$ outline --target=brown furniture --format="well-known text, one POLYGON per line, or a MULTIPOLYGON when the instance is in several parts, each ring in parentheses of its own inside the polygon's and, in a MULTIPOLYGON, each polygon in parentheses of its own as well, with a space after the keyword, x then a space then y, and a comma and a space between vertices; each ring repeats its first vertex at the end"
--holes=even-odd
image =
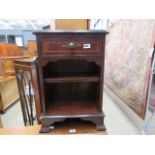
POLYGON ((9 107, 19 99, 19 96, 18 91, 16 77, 13 75, 15 75, 14 64, 14 60, 16 59, 23 58, 22 54, 20 50, 16 44, 4 43, 0 43, 0 112, 4 113, 9 107))
POLYGON ((4 76, 15 75, 15 72, 14 61, 19 59, 28 58, 28 56, 3 56, 5 57, 0 57, 0 76, 4 76))
POLYGON ((15 63, 16 76, 17 78, 19 91, 20 97, 20 101, 22 109, 23 116, 25 125, 33 125, 35 120, 34 118, 36 117, 37 121, 40 122, 41 111, 40 100, 38 89, 36 66, 35 62, 36 58, 34 57, 30 59, 26 59, 16 60, 15 63), (34 111, 36 114, 36 116, 34 116, 34 111))
POLYGON ((1 117, 0 118, 0 128, 2 128, 3 127, 1 117))
POLYGON ((36 40, 28 40, 27 43, 27 47, 26 48, 22 48, 22 51, 21 49, 23 56, 31 57, 29 58, 34 57, 38 56, 37 55, 37 47, 36 40))
POLYGON ((106 31, 92 31, 88 30, 74 31, 42 31, 34 32, 37 38, 38 54, 38 58, 37 62, 39 70, 39 79, 41 102, 43 111, 41 118, 42 127, 41 132, 49 132, 51 128, 49 127, 56 122, 64 121, 66 119, 79 118, 83 120, 91 121, 96 124, 97 130, 105 130, 104 121, 104 115, 102 111, 103 80, 104 74, 104 57, 105 39, 106 31))
POLYGON ((18 59, 27 58, 29 57, 27 56, 23 56, 23 55, 20 48, 15 44, 7 43, 0 43, 0 76, 4 76, 13 75, 15 73, 14 66, 14 60, 18 59))
POLYGON ((21 52, 19 47, 15 44, 7 43, 0 43, 0 56, 22 56, 22 52, 21 52))
POLYGON ((0 59, 0 76, 4 76, 5 75, 5 71, 3 65, 3 61, 4 60, 0 59))
POLYGON ((6 110, 14 103, 19 99, 19 97, 16 78, 15 76, 8 76, 6 77, 0 77, 0 111, 1 113, 5 113, 6 110))
POLYGON ((27 47, 28 49, 27 54, 32 57, 35 56, 37 56, 37 45, 36 40, 28 40, 27 47))
POLYGON ((88 30, 90 26, 89 27, 90 22, 89 24, 89 19, 55 19, 55 29, 58 30, 88 30))
POLYGON ((37 45, 36 40, 28 40, 27 47, 28 47, 28 51, 35 51, 33 52, 37 53, 37 45))

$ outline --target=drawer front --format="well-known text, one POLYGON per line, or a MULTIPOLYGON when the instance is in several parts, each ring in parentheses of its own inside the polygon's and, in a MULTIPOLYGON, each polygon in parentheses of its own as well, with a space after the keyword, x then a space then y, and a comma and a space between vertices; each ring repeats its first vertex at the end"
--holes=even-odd
POLYGON ((44 40, 42 43, 42 50, 41 50, 43 54, 62 54, 62 53, 66 55, 69 54, 77 55, 80 54, 80 55, 85 54, 94 54, 92 55, 100 54, 99 41, 100 40, 44 40))

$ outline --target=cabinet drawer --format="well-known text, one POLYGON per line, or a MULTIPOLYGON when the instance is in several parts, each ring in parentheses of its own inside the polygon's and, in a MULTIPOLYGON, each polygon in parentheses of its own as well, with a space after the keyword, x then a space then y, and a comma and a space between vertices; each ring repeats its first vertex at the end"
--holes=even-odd
POLYGON ((79 55, 85 54, 83 55, 88 54, 90 55, 91 54, 95 55, 100 53, 99 42, 98 40, 46 40, 45 42, 45 39, 42 43, 42 50, 41 50, 43 54, 62 54, 62 53, 66 55, 69 54, 76 55, 81 54, 79 55))

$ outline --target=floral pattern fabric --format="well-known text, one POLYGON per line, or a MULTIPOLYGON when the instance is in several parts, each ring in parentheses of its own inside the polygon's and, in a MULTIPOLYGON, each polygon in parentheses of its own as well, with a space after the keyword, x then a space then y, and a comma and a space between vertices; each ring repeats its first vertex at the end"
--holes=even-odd
POLYGON ((114 24, 109 30, 109 34, 107 38, 106 44, 105 61, 105 85, 107 86, 118 96, 131 108, 137 113, 141 116, 146 101, 145 97, 146 93, 145 89, 146 89, 148 82, 146 81, 148 76, 147 72, 148 68, 148 62, 150 58, 149 56, 153 35, 155 24, 155 20, 121 20, 114 24))

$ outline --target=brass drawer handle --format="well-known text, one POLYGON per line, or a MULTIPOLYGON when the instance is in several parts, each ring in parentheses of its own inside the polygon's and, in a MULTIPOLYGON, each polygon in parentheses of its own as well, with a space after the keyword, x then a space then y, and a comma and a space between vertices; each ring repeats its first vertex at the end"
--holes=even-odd
POLYGON ((70 42, 70 43, 66 45, 62 45, 62 47, 69 48, 76 48, 81 46, 82 45, 78 45, 72 42, 70 42))

